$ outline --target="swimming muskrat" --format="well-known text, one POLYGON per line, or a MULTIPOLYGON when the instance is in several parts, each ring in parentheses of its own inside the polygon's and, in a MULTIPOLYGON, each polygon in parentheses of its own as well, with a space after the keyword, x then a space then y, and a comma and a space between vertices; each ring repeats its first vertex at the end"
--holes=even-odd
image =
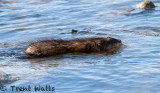
POLYGON ((149 0, 146 0, 142 1, 139 5, 138 3, 137 8, 145 9, 148 10, 156 8, 155 7, 154 3, 149 0))
POLYGON ((66 41, 68 40, 50 40, 42 41, 35 43, 32 44, 26 49, 25 53, 26 53, 31 56, 42 57, 56 55, 60 54, 76 52, 80 52, 89 53, 94 52, 107 51, 111 49, 112 48, 117 47, 121 45, 122 45, 121 40, 116 39, 109 37, 105 38, 90 38, 84 39, 70 40, 66 41))

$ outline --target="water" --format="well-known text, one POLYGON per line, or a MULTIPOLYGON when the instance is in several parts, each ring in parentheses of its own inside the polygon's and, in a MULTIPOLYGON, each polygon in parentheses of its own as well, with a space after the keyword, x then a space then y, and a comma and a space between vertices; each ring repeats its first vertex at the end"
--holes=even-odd
POLYGON ((11 86, 22 87, 31 86, 32 90, 31 92, 34 93, 34 87, 39 85, 44 86, 49 85, 55 88, 54 93, 160 93, 160 58, 159 60, 160 54, 159 46, 160 40, 160 28, 159 24, 160 12, 160 4, 158 0, 152 0, 156 6, 156 10, 148 10, 134 9, 134 6, 142 1, 140 0, 76 0, 6 0, 0 0, 0 49, 0 70, 4 72, 4 77, 8 75, 14 78, 10 83, 7 82, 2 85, 8 89, 4 92, 15 93, 20 91, 11 91, 11 86), (109 36, 122 40, 124 47, 113 54, 108 55, 106 54, 69 54, 58 56, 45 58, 31 59, 27 59, 23 58, 25 55, 24 51, 30 43, 41 40, 52 39, 62 39, 67 40, 79 38, 94 37, 107 37, 109 36), (80 32, 76 34, 71 34, 71 29, 76 29, 80 32))

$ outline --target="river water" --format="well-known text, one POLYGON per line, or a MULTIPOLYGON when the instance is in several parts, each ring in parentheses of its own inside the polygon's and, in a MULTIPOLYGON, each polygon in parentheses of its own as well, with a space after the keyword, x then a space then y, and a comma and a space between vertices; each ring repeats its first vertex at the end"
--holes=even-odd
MULTIPOLYGON (((142 0, 0 0, 0 71, 5 73, 2 81, 6 75, 11 77, 2 84, 7 90, 4 91, 7 93, 19 93, 19 90, 12 90, 11 86, 22 87, 31 87, 31 93, 37 92, 33 90, 35 86, 50 86, 55 88, 54 93, 159 93, 160 91, 160 41, 160 20, 160 1, 156 0, 152 0, 157 7, 153 10, 147 10, 137 9, 133 8, 142 0), (44 58, 28 59, 24 57, 25 55, 24 51, 30 43, 35 42, 40 40, 57 39, 69 40, 79 38, 86 38, 88 37, 113 37, 122 40, 123 46, 121 49, 111 54, 104 53, 100 54, 80 54, 76 53, 44 58), (72 28, 78 30, 78 33, 74 34, 71 33, 72 28)), ((52 91, 48 91, 47 93, 52 91)))

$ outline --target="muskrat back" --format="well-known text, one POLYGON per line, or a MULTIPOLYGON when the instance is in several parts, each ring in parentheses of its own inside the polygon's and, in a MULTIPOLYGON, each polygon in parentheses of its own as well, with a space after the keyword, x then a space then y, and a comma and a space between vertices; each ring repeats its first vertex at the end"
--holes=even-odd
POLYGON ((87 52, 85 53, 95 52, 106 51, 114 47, 120 46, 122 44, 121 41, 121 40, 116 39, 109 37, 105 38, 88 38, 84 39, 68 40, 54 40, 42 41, 35 43, 31 44, 26 50, 25 52, 29 55, 32 56, 42 57, 45 56, 49 56, 61 54, 67 53, 78 52, 87 52))

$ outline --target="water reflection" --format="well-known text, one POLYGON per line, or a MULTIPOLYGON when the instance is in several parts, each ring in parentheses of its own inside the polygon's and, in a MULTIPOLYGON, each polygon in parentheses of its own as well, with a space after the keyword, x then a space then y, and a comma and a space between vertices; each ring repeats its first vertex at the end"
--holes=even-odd
POLYGON ((52 2, 54 0, 36 0, 36 3, 39 4, 46 4, 52 2))
POLYGON ((16 3, 16 1, 12 1, 0 0, 0 4, 5 4, 12 3, 16 3))
POLYGON ((5 73, 2 71, 0 71, 0 86, 2 86, 7 83, 11 83, 11 82, 19 80, 20 79, 16 77, 15 79, 15 77, 5 73))
POLYGON ((160 31, 160 27, 148 26, 140 26, 133 29, 135 30, 148 32, 155 32, 159 33, 160 31))

